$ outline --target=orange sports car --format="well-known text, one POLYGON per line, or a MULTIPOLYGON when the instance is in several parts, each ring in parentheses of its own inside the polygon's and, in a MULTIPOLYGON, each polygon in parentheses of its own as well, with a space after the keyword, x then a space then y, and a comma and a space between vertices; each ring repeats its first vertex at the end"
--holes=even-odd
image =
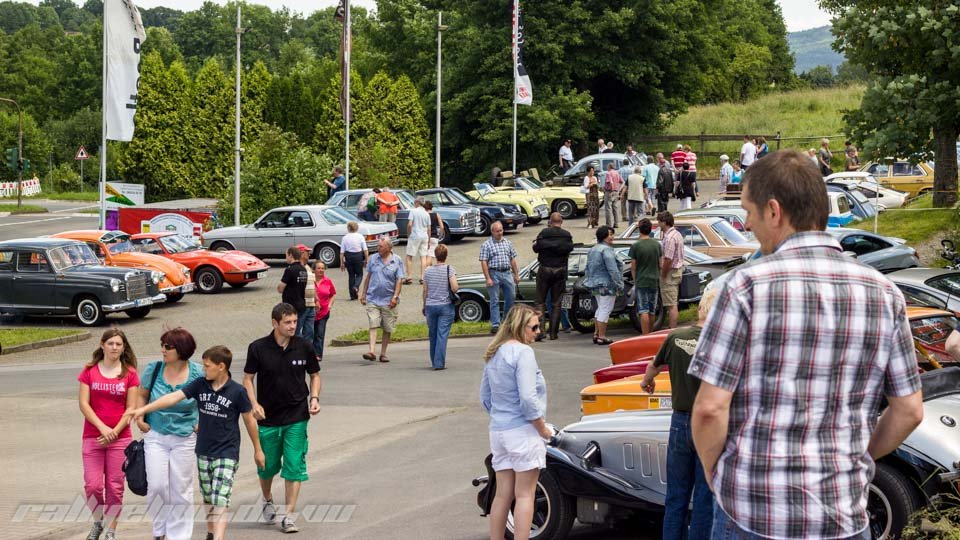
POLYGON ((159 284, 160 292, 166 294, 168 302, 177 302, 194 289, 194 284, 190 278, 190 270, 185 266, 161 256, 142 253, 137 250, 131 241, 131 236, 121 231, 89 230, 77 230, 58 233, 50 236, 82 241, 87 243, 104 265, 152 270, 164 274, 159 284))
POLYGON ((623 379, 600 384, 591 385, 581 390, 581 411, 583 415, 587 415, 611 412, 622 410, 672 409, 671 384, 668 371, 657 375, 654 380, 656 387, 653 394, 649 394, 641 389, 640 385, 644 375, 643 373, 623 379))
POLYGON ((134 234, 131 238, 132 243, 140 252, 165 257, 189 268, 198 292, 207 294, 219 292, 225 282, 235 288, 240 288, 265 276, 269 266, 259 258, 243 251, 232 250, 220 252, 209 250, 173 232, 134 234))

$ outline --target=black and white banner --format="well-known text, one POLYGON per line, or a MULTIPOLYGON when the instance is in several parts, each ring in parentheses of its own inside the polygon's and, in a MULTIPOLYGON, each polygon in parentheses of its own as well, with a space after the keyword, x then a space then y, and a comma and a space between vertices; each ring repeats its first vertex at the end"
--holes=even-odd
POLYGON ((525 34, 521 8, 520 7, 520 0, 513 0, 512 5, 512 17, 513 23, 512 34, 514 69, 514 84, 515 88, 514 99, 514 103, 521 105, 532 105, 532 86, 524 64, 524 54, 525 34))
POLYGON ((132 0, 104 0, 104 19, 106 76, 103 106, 106 124, 106 139, 120 141, 131 141, 134 134, 134 116, 137 108, 139 73, 140 51, 146 36, 139 12, 132 0))

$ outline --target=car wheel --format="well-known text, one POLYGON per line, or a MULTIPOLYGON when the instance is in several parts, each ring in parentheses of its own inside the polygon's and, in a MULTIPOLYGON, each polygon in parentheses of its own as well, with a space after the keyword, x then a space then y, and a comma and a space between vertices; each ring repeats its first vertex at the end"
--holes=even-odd
POLYGON ((167 302, 170 303, 176 303, 180 301, 184 296, 184 293, 178 293, 168 293, 167 296, 167 302))
POLYGON ((572 201, 564 199, 556 201, 553 206, 553 211, 559 213, 563 219, 568 219, 573 217, 576 215, 577 207, 572 201))
POLYGON ((453 237, 448 226, 447 227, 445 223, 444 230, 444 236, 439 241, 440 245, 441 244, 449 245, 453 241, 453 237))
POLYGON ((149 314, 151 310, 151 306, 145 306, 141 307, 130 309, 125 312, 130 318, 135 319, 140 319, 144 318, 149 314))
POLYGON ((229 283, 229 285, 233 288, 239 289, 244 287, 250 283, 248 282, 244 282, 240 283, 229 283))
POLYGON ((491 220, 485 216, 481 216, 477 223, 475 230, 475 236, 487 236, 489 233, 491 225, 491 220))
POLYGON ((206 294, 218 293, 221 289, 223 284, 223 278, 218 270, 212 267, 204 267, 195 273, 193 277, 199 292, 206 294))
MULTIPOLYGON (((567 537, 575 517, 575 500, 561 492, 558 484, 552 473, 548 470, 542 470, 538 480, 535 493, 534 512, 529 538, 540 540, 561 540, 567 537)), ((507 517, 506 537, 511 540, 514 538, 514 518, 512 508, 507 517)))
POLYGON ((572 326, 578 331, 582 333, 593 333, 595 325, 594 318, 597 306, 594 298, 591 294, 583 292, 574 292, 569 313, 569 319, 572 326))
POLYGON ((77 301, 74 312, 80 324, 84 326, 97 326, 103 323, 105 318, 101 305, 98 299, 92 296, 84 296, 77 301))
POLYGON ((488 318, 487 308, 484 302, 477 297, 472 295, 463 297, 462 301, 457 308, 457 319, 463 322, 481 322, 488 318))
POLYGON ((665 324, 668 324, 668 320, 666 314, 666 312, 661 303, 660 298, 658 293, 655 309, 655 314, 653 324, 653 331, 659 330, 663 328, 665 324))
POLYGON ((334 268, 339 266, 339 248, 331 244, 321 244, 314 249, 313 258, 322 262, 329 268, 334 268))
POLYGON ((877 463, 874 478, 868 489, 867 511, 870 520, 869 525, 872 538, 899 538, 903 529, 909 522, 912 515, 923 507, 923 501, 920 495, 908 479, 899 471, 885 463, 877 463))
POLYGON ((217 241, 212 244, 210 249, 213 251, 222 252, 229 251, 233 249, 227 242, 217 241))

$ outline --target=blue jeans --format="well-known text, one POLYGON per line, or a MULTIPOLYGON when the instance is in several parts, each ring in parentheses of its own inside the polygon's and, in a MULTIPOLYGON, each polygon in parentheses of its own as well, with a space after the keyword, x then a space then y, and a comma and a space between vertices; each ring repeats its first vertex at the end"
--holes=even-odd
POLYGON ((314 331, 314 322, 316 314, 316 310, 315 307, 308 307, 302 312, 298 313, 296 336, 300 337, 307 341, 312 343, 314 331))
MULTIPOLYGON (((568 310, 561 308, 560 313, 561 313, 560 320, 560 327, 563 329, 570 329, 571 327, 568 314, 568 310)), ((546 300, 546 309, 549 313, 552 309, 552 292, 548 292, 546 300)))
POLYGON ((317 357, 323 358, 326 325, 329 319, 329 313, 321 319, 315 320, 313 324, 313 344, 317 357))
MULTIPOLYGON (((713 513, 713 522, 711 540, 765 540, 765 537, 754 534, 744 530, 724 512, 724 511, 715 501, 713 513)), ((871 536, 869 527, 860 533, 849 537, 843 540, 870 540, 871 536)))
POLYGON ((663 540, 674 539, 709 539, 711 535, 711 523, 714 519, 713 496, 706 483, 703 469, 694 447, 689 413, 675 411, 672 415, 667 452, 667 486, 662 536, 663 540), (691 494, 693 498, 692 515, 690 511, 691 494), (689 532, 687 521, 689 515, 689 532))
POLYGON ((445 362, 447 342, 455 316, 455 309, 452 303, 443 305, 426 305, 426 319, 428 327, 429 337, 429 351, 431 363, 433 368, 445 368, 445 362))
POLYGON ((494 286, 487 289, 489 297, 490 315, 491 328, 498 328, 501 321, 501 314, 499 308, 501 298, 501 294, 504 303, 503 310, 504 317, 513 306, 516 293, 512 270, 504 271, 498 271, 490 270, 490 275, 494 286))

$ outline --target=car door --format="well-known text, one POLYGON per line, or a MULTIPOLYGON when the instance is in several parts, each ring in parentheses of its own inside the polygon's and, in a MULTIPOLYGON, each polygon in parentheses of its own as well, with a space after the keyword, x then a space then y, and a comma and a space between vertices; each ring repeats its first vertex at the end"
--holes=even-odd
POLYGON ((891 170, 891 183, 900 187, 896 188, 904 191, 908 191, 912 193, 917 193, 929 183, 933 182, 926 177, 926 173, 919 164, 913 165, 906 161, 898 161, 893 163, 891 170))
POLYGON ((0 253, 0 310, 10 309, 13 305, 13 299, 12 295, 13 287, 13 280, 15 267, 14 262, 15 254, 15 250, 2 250, 0 253))
POLYGON ((305 209, 303 210, 295 210, 290 213, 289 220, 292 223, 291 228, 294 234, 295 244, 304 244, 311 248, 323 239, 318 227, 317 218, 313 213, 305 209))
POLYGON ((54 301, 56 289, 56 277, 50 264, 43 250, 33 250, 27 249, 16 251, 12 296, 14 304, 20 307, 23 311, 42 312, 52 311, 55 307, 54 301))
POLYGON ((246 251, 252 254, 263 257, 283 257, 287 248, 296 245, 295 233, 290 210, 275 210, 269 212, 254 224, 253 228, 247 231, 246 251))

